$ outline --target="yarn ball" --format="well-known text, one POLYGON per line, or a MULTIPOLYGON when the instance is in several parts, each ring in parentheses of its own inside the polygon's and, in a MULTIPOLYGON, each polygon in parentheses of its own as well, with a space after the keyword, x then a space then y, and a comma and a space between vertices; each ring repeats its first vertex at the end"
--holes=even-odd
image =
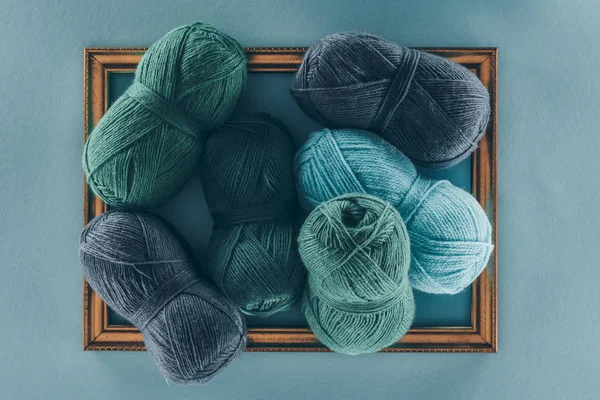
POLYGON ((398 212, 390 204, 375 197, 363 194, 348 194, 328 201, 320 205, 310 214, 302 227, 299 236, 299 251, 308 271, 308 281, 303 302, 303 310, 310 326, 319 340, 333 351, 351 355, 375 352, 394 343, 406 333, 412 322, 415 311, 415 304, 408 276, 410 257, 409 239, 404 222, 398 212))
POLYGON ((431 168, 442 168, 454 165, 466 158, 475 150, 486 129, 490 113, 489 94, 478 78, 463 66, 439 56, 399 46, 376 36, 365 34, 340 33, 327 36, 308 50, 292 84, 291 93, 301 107, 308 115, 329 127, 365 129, 379 134, 403 152, 416 164, 431 168))
POLYGON ((246 57, 239 43, 207 24, 197 23, 170 31, 148 49, 136 69, 134 83, 115 102, 102 117, 85 144, 83 164, 88 184, 94 193, 111 206, 132 209, 158 206, 175 195, 190 178, 202 149, 205 132, 219 127, 229 117, 240 97, 246 78, 246 57))
POLYGON ((371 194, 391 203, 400 213, 407 227, 411 243, 411 259, 410 278, 413 288, 429 293, 452 294, 460 292, 472 283, 486 266, 493 247, 491 243, 491 225, 483 209, 472 195, 446 181, 437 181, 419 177, 413 165, 407 157, 380 137, 368 132, 359 130, 332 130, 326 129, 312 134, 296 155, 295 168, 299 196, 303 205, 310 210, 318 204, 340 195, 355 192, 371 194))
POLYGON ((235 306, 212 285, 195 277, 192 264, 174 231, 158 217, 148 213, 135 213, 120 211, 109 211, 93 219, 84 229, 81 235, 79 253, 86 280, 94 290, 110 307, 133 323, 142 332, 145 345, 154 362, 168 381, 180 384, 205 383, 233 360, 239 356, 246 344, 246 331, 245 322, 235 306))
POLYGON ((298 212, 293 172, 294 145, 288 132, 281 122, 266 114, 258 114, 229 121, 220 129, 209 136, 201 163, 201 171, 206 199, 214 221, 214 229, 209 244, 209 255, 208 269, 219 288, 246 314, 265 316, 287 309, 301 297, 305 279, 305 273, 296 248, 298 224, 293 220, 298 212))

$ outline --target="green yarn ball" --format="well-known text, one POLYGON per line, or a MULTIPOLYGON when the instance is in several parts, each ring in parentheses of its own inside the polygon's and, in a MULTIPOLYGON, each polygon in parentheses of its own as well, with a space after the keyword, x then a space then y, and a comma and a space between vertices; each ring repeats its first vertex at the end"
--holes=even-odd
POLYGON ((351 355, 376 352, 396 342, 409 330, 415 311, 415 303, 408 275, 410 263, 410 247, 408 233, 400 214, 388 203, 376 197, 364 194, 347 194, 320 204, 309 216, 302 227, 299 236, 299 252, 308 272, 308 280, 303 301, 303 311, 311 328, 320 341, 334 351, 351 355))
POLYGON ((227 120, 240 98, 246 79, 246 58, 243 50, 238 42, 207 24, 195 23, 169 32, 149 48, 137 66, 134 82, 127 90, 109 109, 92 132, 84 148, 83 165, 87 181, 93 192, 111 206, 125 208, 144 208, 158 206, 176 194, 189 179, 202 149, 205 132, 218 128, 227 120))
POLYGON ((206 200, 213 217, 214 230, 209 243, 209 271, 218 287, 246 314, 264 316, 287 309, 301 297, 305 279, 305 272, 297 251, 297 224, 293 221, 298 212, 293 173, 294 146, 291 137, 281 122, 265 114, 231 120, 208 137, 201 165, 201 170, 206 200))

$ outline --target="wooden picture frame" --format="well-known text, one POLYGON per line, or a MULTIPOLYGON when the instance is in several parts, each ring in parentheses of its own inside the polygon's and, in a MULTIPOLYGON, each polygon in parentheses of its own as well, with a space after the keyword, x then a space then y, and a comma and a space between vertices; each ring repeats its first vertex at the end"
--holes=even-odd
MULTIPOLYGON (((419 50, 434 53, 465 65, 479 77, 490 93, 492 114, 488 128, 473 157, 472 170, 472 182, 473 194, 485 210, 492 224, 492 238, 495 248, 487 267, 473 284, 471 307, 471 326, 419 328, 412 329, 397 343, 382 351, 387 352, 496 352, 498 344, 497 323, 497 248, 497 48, 420 48, 419 50)), ((133 72, 146 49, 142 48, 85 48, 84 53, 84 140, 108 108, 108 75, 112 72, 133 72)), ((83 350, 145 350, 142 335, 134 326, 109 325, 107 306, 83 279, 83 350)), ((248 332, 247 351, 328 351, 308 328, 250 328, 248 332)), ((247 48, 248 72, 295 72, 300 64, 307 48, 247 48)), ((106 204, 89 189, 84 178, 84 225, 106 210, 106 204)))

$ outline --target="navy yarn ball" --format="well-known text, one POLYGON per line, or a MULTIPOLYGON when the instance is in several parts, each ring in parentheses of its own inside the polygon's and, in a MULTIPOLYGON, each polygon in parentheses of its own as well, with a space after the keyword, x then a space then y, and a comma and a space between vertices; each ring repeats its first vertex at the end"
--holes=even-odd
POLYGON ((314 45, 308 50, 292 84, 291 93, 302 109, 313 118, 329 127, 336 128, 360 128, 379 134, 409 157, 416 164, 431 168, 442 168, 454 165, 466 158, 475 150, 487 126, 490 113, 489 94, 479 79, 463 66, 439 56, 399 46, 376 36, 365 34, 340 33, 327 36, 314 45))

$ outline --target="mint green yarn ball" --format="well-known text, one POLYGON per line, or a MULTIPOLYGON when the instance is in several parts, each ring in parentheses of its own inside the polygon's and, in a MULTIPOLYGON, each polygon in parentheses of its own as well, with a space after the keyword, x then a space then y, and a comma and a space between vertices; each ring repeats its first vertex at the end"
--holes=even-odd
POLYGON ((411 161, 401 152, 382 138, 366 131, 349 129, 330 130, 325 129, 312 134, 296 155, 295 172, 300 200, 308 210, 323 202, 346 193, 365 193, 376 196, 390 203, 398 210, 406 225, 411 241, 411 268, 409 274, 413 288, 429 293, 442 294, 455 294, 465 289, 478 277, 487 264, 493 248, 491 224, 484 210, 472 195, 446 181, 437 181, 420 177, 411 161))
POLYGON ((390 204, 375 197, 363 194, 347 194, 322 203, 308 217, 302 227, 299 236, 299 252, 308 271, 308 280, 303 301, 303 311, 311 328, 319 340, 333 351, 351 355, 376 352, 393 344, 405 334, 412 323, 415 311, 415 304, 408 276, 410 261, 410 247, 408 233, 400 215, 390 204))
POLYGON ((208 137, 204 154, 201 161, 201 172, 206 200, 214 221, 214 229, 209 243, 208 256, 208 271, 219 288, 246 314, 264 316, 288 309, 301 298, 306 275, 297 250, 298 223, 294 222, 300 211, 297 205, 293 173, 294 144, 284 125, 274 118, 265 114, 255 116, 232 119, 208 137))
POLYGON ((205 133, 221 126, 230 115, 240 98, 246 79, 246 58, 243 50, 238 42, 208 24, 196 23, 170 31, 150 47, 137 66, 134 82, 103 116, 86 142, 83 157, 83 165, 88 184, 93 192, 111 206, 132 209, 158 206, 176 194, 189 179, 202 150, 205 133))

